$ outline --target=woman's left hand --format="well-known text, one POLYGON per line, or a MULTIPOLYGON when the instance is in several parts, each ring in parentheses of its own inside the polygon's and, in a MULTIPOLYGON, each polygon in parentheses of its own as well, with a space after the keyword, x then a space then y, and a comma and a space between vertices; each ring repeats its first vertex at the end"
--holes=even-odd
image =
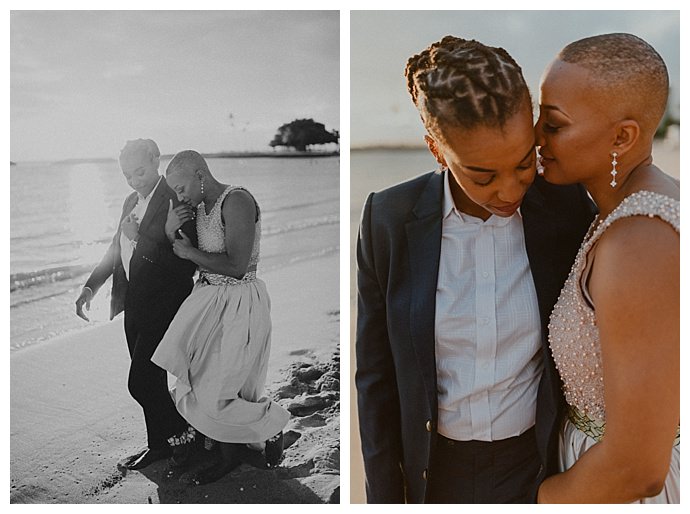
POLYGON ((173 250, 174 254, 183 259, 190 260, 194 250, 193 246, 190 239, 188 237, 181 229, 176 232, 181 236, 181 239, 176 239, 173 243, 173 250))

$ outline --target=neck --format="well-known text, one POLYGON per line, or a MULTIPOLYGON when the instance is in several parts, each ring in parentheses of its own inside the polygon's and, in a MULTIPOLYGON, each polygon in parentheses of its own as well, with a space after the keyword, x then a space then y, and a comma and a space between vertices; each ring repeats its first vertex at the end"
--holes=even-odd
POLYGON ((204 184, 205 194, 203 200, 207 208, 211 208, 216 202, 219 196, 222 194, 226 187, 226 185, 220 183, 212 178, 207 178, 204 184))
POLYGON ((610 174, 601 174, 588 182, 584 182, 584 185, 596 204, 599 210, 599 219, 603 219, 615 209, 623 200, 626 197, 633 192, 631 179, 635 176, 639 174, 639 171, 652 165, 652 158, 651 154, 647 154, 633 165, 619 168, 616 177, 617 186, 614 189, 610 184, 612 177, 610 174))
POLYGON ((159 175, 157 178, 144 188, 140 190, 138 190, 138 193, 142 195, 145 199, 151 193, 160 179, 159 175))

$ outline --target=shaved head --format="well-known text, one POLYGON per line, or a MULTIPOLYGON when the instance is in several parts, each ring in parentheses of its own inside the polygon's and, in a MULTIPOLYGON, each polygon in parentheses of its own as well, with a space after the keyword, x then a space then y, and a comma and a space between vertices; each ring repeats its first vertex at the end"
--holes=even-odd
POLYGON ((166 171, 166 175, 170 175, 174 173, 192 174, 199 170, 209 171, 207 163, 201 154, 193 150, 184 150, 176 154, 168 165, 166 171))
POLYGON ((617 115, 623 118, 635 119, 646 133, 655 132, 665 112, 669 89, 669 80, 666 66, 660 55, 650 45, 640 38, 631 34, 621 33, 614 33, 585 38, 567 45, 557 56, 561 61, 581 66, 589 71, 593 89, 609 95, 610 99, 605 103, 613 109, 618 109, 617 115))

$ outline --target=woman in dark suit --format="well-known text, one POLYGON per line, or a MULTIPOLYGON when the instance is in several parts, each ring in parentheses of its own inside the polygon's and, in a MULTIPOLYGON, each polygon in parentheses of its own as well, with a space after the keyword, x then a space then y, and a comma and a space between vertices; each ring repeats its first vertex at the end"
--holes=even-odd
POLYGON ((548 318, 594 212, 583 188, 552 186, 537 176, 532 101, 520 68, 505 50, 449 36, 409 59, 405 72, 411 96, 427 131, 425 140, 441 169, 368 196, 363 212, 357 247, 358 314, 356 343, 359 420, 369 503, 463 503, 534 502, 539 482, 556 471, 557 432, 563 401, 545 335, 548 318))

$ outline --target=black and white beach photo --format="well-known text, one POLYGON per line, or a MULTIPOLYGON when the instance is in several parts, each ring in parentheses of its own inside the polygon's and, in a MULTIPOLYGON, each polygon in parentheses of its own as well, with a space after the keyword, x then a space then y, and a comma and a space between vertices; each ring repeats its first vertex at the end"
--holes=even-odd
POLYGON ((11 106, 10 203, 10 503, 339 503, 340 468, 339 319, 340 15, 338 11, 12 11, 10 15, 11 106))

